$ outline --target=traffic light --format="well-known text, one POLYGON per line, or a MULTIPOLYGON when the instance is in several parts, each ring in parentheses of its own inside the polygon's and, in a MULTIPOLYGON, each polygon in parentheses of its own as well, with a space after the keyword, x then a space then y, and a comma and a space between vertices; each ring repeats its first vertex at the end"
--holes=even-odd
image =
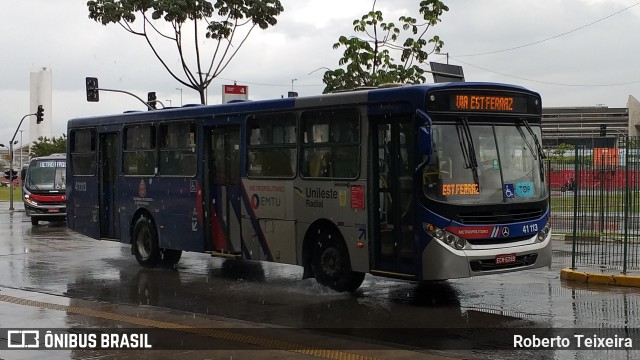
POLYGON ((90 102, 98 102, 99 100, 99 94, 98 79, 94 77, 86 77, 86 93, 87 101, 90 102))
POLYGON ((40 124, 43 120, 44 110, 42 105, 38 105, 37 112, 36 111, 37 124, 40 124))
POLYGON ((148 92, 148 104, 150 108, 156 109, 156 103, 157 99, 156 94, 155 92, 148 92))
POLYGON ((600 125, 600 137, 606 137, 606 126, 607 125, 604 124, 600 125))
POLYGON ((14 180, 18 177, 17 171, 13 170, 6 170, 5 172, 4 170, 5 178, 9 179, 14 180))

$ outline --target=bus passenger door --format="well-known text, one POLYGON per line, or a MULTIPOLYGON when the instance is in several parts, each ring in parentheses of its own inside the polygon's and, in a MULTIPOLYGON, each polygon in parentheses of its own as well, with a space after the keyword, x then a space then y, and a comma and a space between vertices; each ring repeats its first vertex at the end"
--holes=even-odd
POLYGON ((120 146, 118 133, 103 133, 99 135, 100 148, 99 155, 99 192, 100 196, 99 201, 100 212, 99 216, 100 228, 100 238, 119 238, 119 219, 117 209, 115 188, 118 161, 117 158, 120 146))
POLYGON ((411 116, 387 118, 373 123, 372 136, 372 182, 374 207, 373 226, 373 274, 377 271, 403 278, 411 279, 418 272, 415 268, 416 244, 414 238, 414 212, 415 202, 413 198, 413 169, 414 133, 411 116))
POLYGON ((205 172, 207 178, 205 183, 208 215, 207 219, 208 242, 206 248, 210 248, 215 252, 237 254, 241 254, 241 234, 240 211, 241 194, 240 177, 240 126, 225 126, 212 128, 208 134, 206 153, 208 171, 205 172))

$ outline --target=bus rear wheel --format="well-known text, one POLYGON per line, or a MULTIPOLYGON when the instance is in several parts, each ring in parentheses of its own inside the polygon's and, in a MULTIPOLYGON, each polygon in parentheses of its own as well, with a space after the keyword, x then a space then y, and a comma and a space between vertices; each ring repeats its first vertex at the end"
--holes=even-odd
POLYGON ((154 267, 159 263, 161 254, 158 242, 158 237, 156 229, 152 222, 148 219, 144 217, 140 217, 137 221, 134 227, 133 236, 133 251, 137 261, 144 267, 154 267))
POLYGON ((352 271, 348 252, 342 238, 331 233, 325 233, 319 232, 320 238, 314 252, 312 265, 314 274, 317 282, 334 290, 340 292, 351 292, 356 290, 363 282, 365 275, 366 274, 352 271))

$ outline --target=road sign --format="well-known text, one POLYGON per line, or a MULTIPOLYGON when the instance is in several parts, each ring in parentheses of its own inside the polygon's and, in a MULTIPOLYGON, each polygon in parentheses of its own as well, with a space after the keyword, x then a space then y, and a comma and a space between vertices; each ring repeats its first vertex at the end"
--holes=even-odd
POLYGON ((223 85, 222 98, 222 103, 227 103, 234 100, 248 100, 248 86, 238 85, 223 85))

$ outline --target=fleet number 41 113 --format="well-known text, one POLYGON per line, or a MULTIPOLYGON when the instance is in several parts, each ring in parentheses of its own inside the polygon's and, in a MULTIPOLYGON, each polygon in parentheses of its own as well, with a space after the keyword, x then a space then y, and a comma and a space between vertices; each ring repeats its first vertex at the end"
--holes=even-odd
POLYGON ((538 231, 538 225, 536 224, 528 224, 523 226, 523 233, 527 233, 536 232, 538 231))

